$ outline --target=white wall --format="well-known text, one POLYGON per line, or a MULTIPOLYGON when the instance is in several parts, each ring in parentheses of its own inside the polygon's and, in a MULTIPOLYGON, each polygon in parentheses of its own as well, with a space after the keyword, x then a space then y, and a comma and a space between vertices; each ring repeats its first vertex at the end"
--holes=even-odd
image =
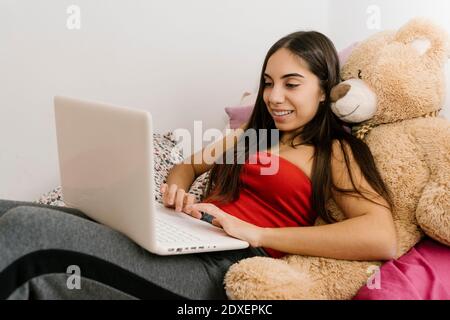
POLYGON ((343 48, 356 41, 363 40, 372 34, 384 29, 397 29, 414 17, 423 17, 431 19, 445 28, 450 32, 450 1, 446 0, 334 0, 330 0, 330 36, 333 40, 338 48, 343 48), (377 29, 376 16, 379 12, 379 29, 377 29))
POLYGON ((255 90, 263 58, 270 45, 283 35, 301 29, 312 29, 327 33, 339 50, 380 30, 370 28, 368 22, 375 12, 366 12, 371 5, 380 10, 379 29, 396 29, 415 16, 430 17, 450 31, 450 0, 280 0, 127 0, 0 0, 0 199, 33 200, 60 183, 59 179, 52 99, 57 94, 96 100, 146 109, 154 115, 157 133, 184 127, 192 131, 194 120, 203 120, 204 129, 215 127, 222 129, 227 119, 223 107, 237 104, 243 90, 255 90), (65 10, 73 3, 81 8, 81 30, 70 30, 65 26, 69 15, 65 10))
POLYGON ((60 183, 59 178, 52 100, 54 94, 65 95, 148 109, 154 114, 156 131, 161 132, 178 128, 192 129, 194 120, 204 120, 204 129, 214 127, 222 129, 226 120, 223 108, 237 103, 243 91, 255 89, 264 55, 272 43, 285 34, 302 29, 314 29, 325 33, 329 32, 329 0, 311 1, 287 0, 280 1, 264 0, 127 0, 0 0, 0 199, 33 200, 60 183), (81 30, 70 30, 65 26, 69 15, 65 12, 72 3, 81 8, 81 30))

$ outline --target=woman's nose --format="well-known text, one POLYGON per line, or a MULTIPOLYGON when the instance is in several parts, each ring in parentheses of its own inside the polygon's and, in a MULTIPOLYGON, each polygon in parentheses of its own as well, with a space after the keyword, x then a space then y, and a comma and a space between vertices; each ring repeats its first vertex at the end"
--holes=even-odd
POLYGON ((275 87, 271 90, 269 98, 269 102, 273 104, 277 104, 284 103, 284 94, 281 89, 276 89, 275 87))

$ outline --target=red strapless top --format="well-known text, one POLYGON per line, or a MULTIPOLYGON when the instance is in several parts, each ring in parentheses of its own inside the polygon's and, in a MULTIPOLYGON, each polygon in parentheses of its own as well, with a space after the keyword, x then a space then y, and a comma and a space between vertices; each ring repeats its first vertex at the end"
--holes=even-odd
MULTIPOLYGON (((261 227, 271 228, 288 227, 309 226, 313 225, 317 216, 311 209, 311 200, 312 188, 310 179, 298 166, 283 158, 266 151, 262 151, 250 156, 244 165, 240 177, 242 186, 238 200, 224 204, 214 200, 206 199, 202 202, 212 203, 226 212, 240 219, 261 227)), ((279 258, 286 254, 269 248, 264 248, 271 257, 279 258)))

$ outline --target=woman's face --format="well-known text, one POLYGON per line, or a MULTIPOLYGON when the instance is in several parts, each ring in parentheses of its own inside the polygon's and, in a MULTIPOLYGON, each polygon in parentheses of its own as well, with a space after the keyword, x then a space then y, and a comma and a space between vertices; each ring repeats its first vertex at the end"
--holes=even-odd
POLYGON ((325 100, 325 95, 321 89, 318 77, 309 71, 307 64, 302 59, 294 55, 287 48, 282 48, 277 51, 269 58, 264 75, 265 79, 265 85, 263 97, 269 112, 273 118, 277 129, 281 131, 282 136, 291 133, 295 133, 311 120, 315 116, 320 102, 325 100))

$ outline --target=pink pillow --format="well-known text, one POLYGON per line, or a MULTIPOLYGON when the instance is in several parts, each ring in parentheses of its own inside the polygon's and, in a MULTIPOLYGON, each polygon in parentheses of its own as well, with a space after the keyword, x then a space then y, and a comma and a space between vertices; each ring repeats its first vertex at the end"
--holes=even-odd
POLYGON ((250 105, 248 106, 226 107, 225 110, 229 117, 230 124, 230 128, 233 129, 239 128, 240 126, 246 122, 247 122, 250 117, 254 107, 254 105, 250 105))
POLYGON ((346 63, 351 54, 353 50, 359 43, 360 42, 354 42, 349 46, 338 52, 338 54, 341 68, 345 63, 346 63))
POLYGON ((425 238, 407 253, 398 259, 386 262, 380 269, 380 284, 379 289, 375 288, 369 289, 365 284, 353 299, 355 300, 450 300, 450 248, 429 238, 425 238))

